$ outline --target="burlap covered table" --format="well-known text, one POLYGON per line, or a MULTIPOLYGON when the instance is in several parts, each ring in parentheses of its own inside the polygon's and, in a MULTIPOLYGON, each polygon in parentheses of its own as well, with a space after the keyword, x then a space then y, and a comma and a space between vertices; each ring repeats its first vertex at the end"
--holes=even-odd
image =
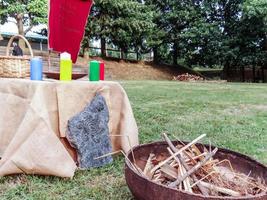
POLYGON ((81 111, 93 98, 98 92, 105 97, 109 110, 109 131, 111 135, 120 135, 123 137, 111 137, 113 151, 121 150, 128 151, 130 147, 128 140, 128 136, 132 146, 138 145, 138 130, 127 95, 121 86, 115 82, 98 82, 76 81, 66 83, 57 81, 55 82, 36 82, 27 80, 9 79, 0 79, 0 158, 0 176, 22 173, 30 174, 53 175, 63 177, 73 177, 75 171, 77 167, 75 150, 70 147, 65 137, 68 120, 73 116, 81 111))

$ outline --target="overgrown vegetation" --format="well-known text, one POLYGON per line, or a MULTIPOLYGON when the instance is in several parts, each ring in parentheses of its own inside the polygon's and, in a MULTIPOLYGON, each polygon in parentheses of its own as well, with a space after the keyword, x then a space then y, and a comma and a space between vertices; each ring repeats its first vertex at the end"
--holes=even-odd
MULTIPOLYGON (((267 94, 267 90, 266 85, 260 84, 240 84, 198 83, 161 82, 157 81, 128 81, 122 83, 130 99, 139 128, 141 143, 146 143, 161 140, 161 132, 167 132, 174 137, 184 140, 192 140, 201 134, 206 133, 207 137, 203 142, 208 144, 210 140, 213 145, 228 148, 251 156, 266 164, 267 160, 266 154, 267 150, 267 108, 266 104, 267 94)), ((5 200, 10 199, 14 200, 27 199, 49 199, 67 199, 78 200, 82 199, 101 200, 122 200, 133 199, 125 183, 123 172, 123 158, 118 156, 113 164, 102 168, 85 171, 79 171, 72 180, 53 177, 31 176, 17 176, 0 178, 0 199, 5 200)))
POLYGON ((145 1, 131 0, 116 1, 108 0, 96 0, 89 21, 86 39, 91 38, 99 38, 102 42, 102 55, 104 56, 104 48, 106 42, 115 44, 119 48, 126 54, 129 49, 141 53, 153 50, 155 62, 164 62, 170 64, 180 64, 192 67, 199 66, 212 68, 219 66, 224 66, 225 71, 236 66, 266 66, 267 62, 267 2, 264 0, 213 0, 209 1, 205 0, 184 0, 180 1, 172 0, 143 0, 145 1))

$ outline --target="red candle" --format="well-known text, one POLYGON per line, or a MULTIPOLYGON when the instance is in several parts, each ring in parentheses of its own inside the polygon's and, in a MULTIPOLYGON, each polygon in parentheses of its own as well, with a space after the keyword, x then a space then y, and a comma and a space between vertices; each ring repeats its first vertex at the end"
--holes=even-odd
POLYGON ((105 63, 104 62, 100 62, 100 80, 105 80, 105 63))

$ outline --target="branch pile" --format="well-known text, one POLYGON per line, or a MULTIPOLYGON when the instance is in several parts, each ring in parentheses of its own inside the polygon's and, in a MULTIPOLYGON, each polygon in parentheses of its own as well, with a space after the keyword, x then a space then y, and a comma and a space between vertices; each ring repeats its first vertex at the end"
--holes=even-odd
POLYGON ((199 76, 186 73, 184 74, 182 74, 172 78, 174 79, 172 80, 179 81, 201 81, 205 80, 203 78, 199 76))
POLYGON ((218 150, 217 148, 208 150, 204 146, 202 152, 195 144, 206 135, 202 135, 186 145, 181 142, 183 145, 174 146, 173 144, 166 134, 162 134, 168 145, 167 149, 170 155, 169 157, 158 155, 150 154, 146 162, 144 170, 139 169, 138 168, 139 173, 141 171, 141 175, 154 182, 174 189, 186 191, 190 193, 201 194, 207 196, 229 196, 234 197, 251 196, 267 192, 267 186, 261 178, 256 179, 251 177, 250 174, 243 174, 235 171, 232 166, 230 160, 220 160, 212 158, 218 150))

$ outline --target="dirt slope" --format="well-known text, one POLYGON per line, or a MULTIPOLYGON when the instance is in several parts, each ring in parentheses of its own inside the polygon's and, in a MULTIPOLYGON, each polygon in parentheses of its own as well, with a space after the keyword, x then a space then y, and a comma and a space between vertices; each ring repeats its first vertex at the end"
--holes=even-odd
MULTIPOLYGON (((181 67, 175 67, 164 65, 153 65, 152 63, 146 62, 139 62, 125 61, 112 59, 112 60, 108 59, 104 60, 102 58, 96 57, 94 58, 90 58, 89 61, 92 60, 96 60, 103 61, 105 62, 106 72, 106 78, 109 80, 172 80, 173 76, 177 76, 179 74, 186 73, 186 72, 195 74, 197 72, 194 72, 189 69, 181 67)), ((82 59, 84 58, 79 58, 78 62, 75 64, 78 66, 87 66, 88 60, 82 59)))
MULTIPOLYGON (((103 60, 102 58, 97 57, 86 59, 79 57, 77 62, 73 67, 73 71, 80 72, 86 72, 87 74, 88 68, 88 62, 92 60, 97 60, 105 62, 106 70, 106 79, 109 80, 172 80, 174 76, 184 73, 188 73, 195 74, 197 73, 181 66, 177 67, 170 66, 166 65, 155 65, 151 63, 147 62, 124 61, 117 59, 107 59, 103 60)), ((59 71, 59 56, 56 54, 50 54, 50 61, 52 67, 48 68, 48 52, 35 50, 34 53, 35 56, 39 56, 43 58, 44 66, 44 71, 59 71)), ((5 55, 5 47, 0 47, 0 55, 5 55)), ((30 52, 25 51, 26 56, 30 52)))

